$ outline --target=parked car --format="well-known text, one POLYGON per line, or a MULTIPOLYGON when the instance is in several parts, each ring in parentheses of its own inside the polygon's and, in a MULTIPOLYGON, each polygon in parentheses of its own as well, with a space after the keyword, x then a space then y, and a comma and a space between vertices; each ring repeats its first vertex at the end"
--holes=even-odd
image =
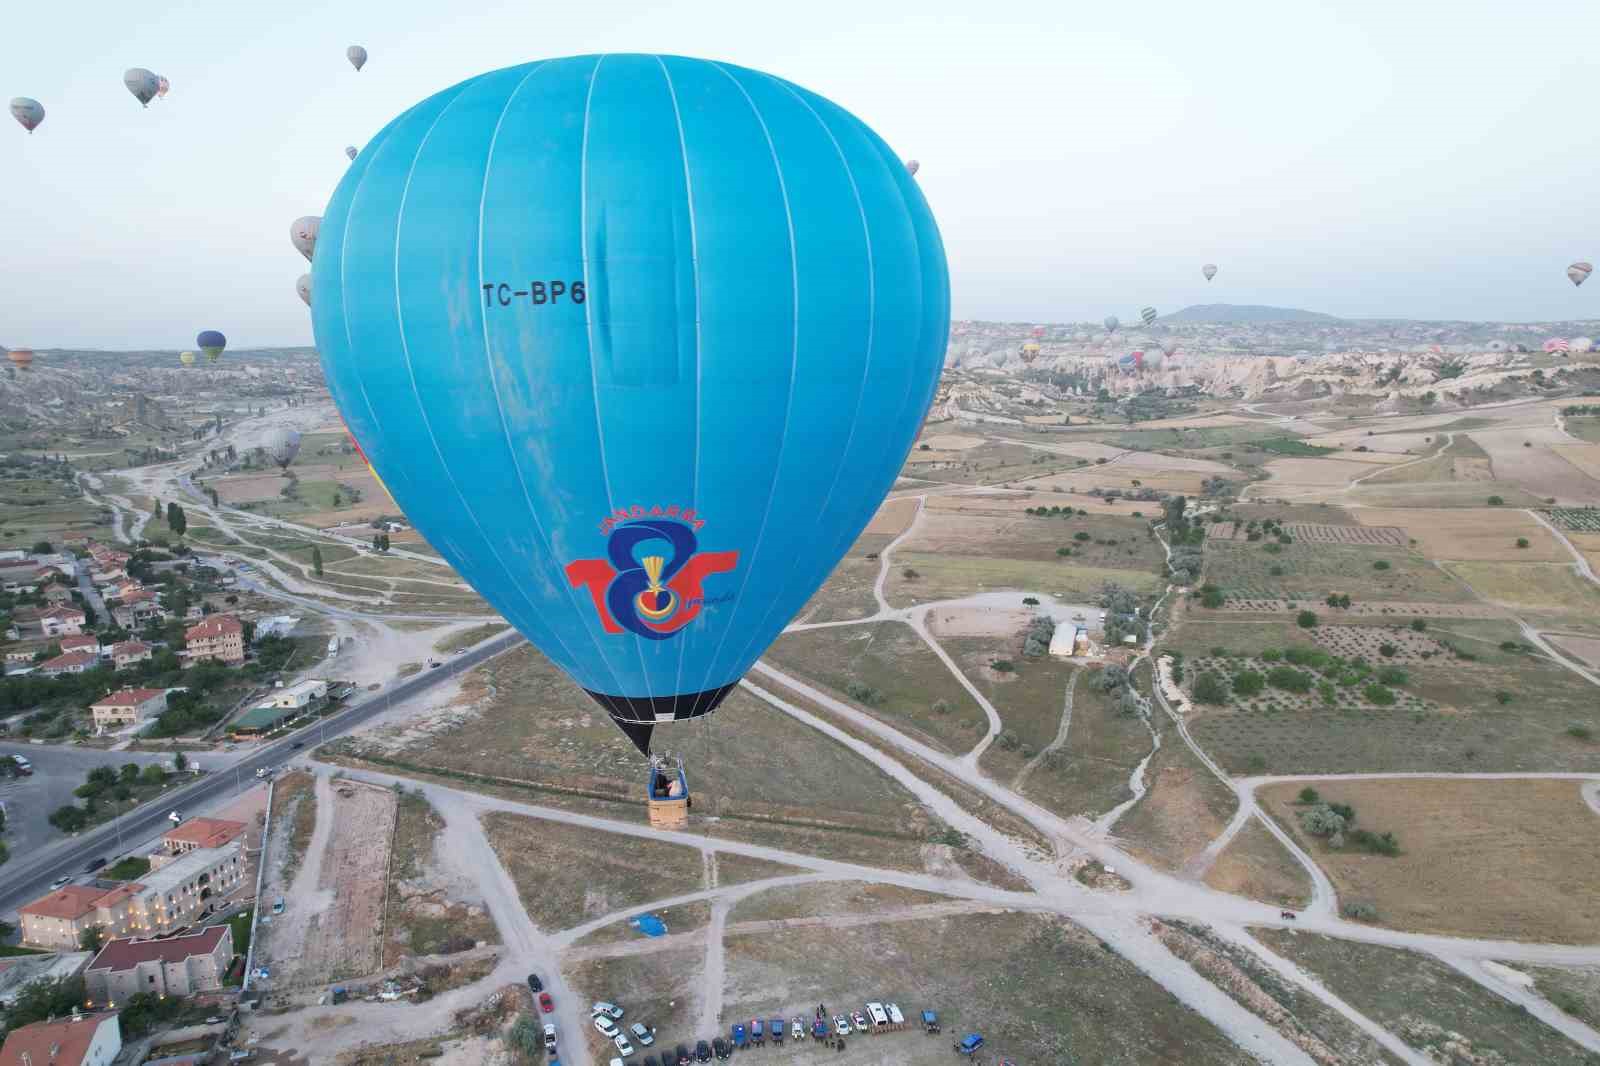
POLYGON ((540 992, 538 998, 538 1003, 543 1013, 553 1013, 553 1002, 552 998, 548 992, 540 992))
POLYGON ((616 1057, 612 1057, 609 1062, 609 1066, 628 1066, 623 1059, 616 1057))
POLYGON ((848 1036, 852 1031, 849 1020, 843 1015, 835 1015, 833 1019, 834 1030, 837 1035, 842 1036, 848 1036))
POLYGON ((858 1032, 865 1032, 868 1028, 868 1021, 864 1013, 860 1009, 850 1013, 850 1018, 858 1032))
POLYGON ((527 981, 531 991, 537 993, 543 990, 542 982, 536 973, 530 973, 527 977, 527 981))
POLYGON ((695 1050, 695 1061, 702 1063, 711 1061, 713 1053, 710 1044, 703 1039, 697 1042, 695 1050))
POLYGON ((622 1008, 614 1004, 603 1001, 597 1001, 592 1005, 591 1010, 592 1015, 604 1015, 614 1019, 621 1019, 625 1013, 622 1008))
POLYGON ((823 1018, 819 1017, 814 1020, 812 1027, 812 1035, 815 1040, 821 1040, 825 1038, 829 1035, 828 1023, 823 1018))
POLYGON ((294 749, 304 749, 304 742, 297 740, 293 742, 292 747, 294 749))
POLYGON ((85 873, 91 873, 103 867, 107 864, 107 859, 103 856, 91 859, 85 866, 85 873))
POLYGON ((686 1044, 679 1043, 675 1049, 675 1055, 674 1066, 691 1066, 693 1059, 692 1055, 686 1044))
MULTIPOLYGON (((660 1064, 654 1055, 646 1055, 642 1061, 641 1066, 662 1066, 660 1064)), ((670 1062, 667 1066, 671 1066, 670 1062)))
POLYGON ((619 1032, 613 1039, 613 1042, 619 1052, 624 1056, 628 1056, 633 1054, 634 1048, 626 1035, 619 1032))
POLYGON ((797 1016, 791 1020, 791 1026, 792 1038, 795 1040, 802 1040, 806 1032, 806 1024, 803 1018, 797 1016))
POLYGON ((285 901, 284 897, 280 896, 275 899, 272 905, 272 914, 277 915, 282 914, 285 908, 285 901))
POLYGON ((755 1019, 750 1022, 750 1030, 752 1042, 755 1046, 764 1046, 765 1039, 763 1022, 759 1019, 755 1019))
POLYGON ((63 876, 53 881, 50 886, 50 891, 55 891, 61 889, 72 881, 70 876, 63 876))
POLYGON ((748 1035, 746 1027, 743 1023, 733 1023, 730 1032, 732 1046, 742 1049, 748 1045, 748 1035))
POLYGON ((607 1039, 611 1039, 619 1035, 619 1030, 613 1021, 605 1015, 594 1015, 592 1020, 595 1030, 607 1039))
POLYGON ((557 1033, 556 1026, 552 1023, 546 1022, 543 1027, 544 1043, 547 1053, 554 1053, 557 1045, 557 1033))
POLYGON ((769 1023, 769 1027, 771 1038, 775 1044, 782 1044, 785 1034, 785 1021, 781 1018, 772 1018, 769 1023))
POLYGON ((640 1045, 646 1047, 651 1046, 654 1042, 654 1036, 652 1031, 638 1021, 630 1025, 629 1029, 640 1045))
POLYGON ((729 1041, 719 1036, 713 1040, 713 1051, 717 1059, 721 1060, 725 1060, 731 1057, 732 1053, 732 1048, 729 1041))

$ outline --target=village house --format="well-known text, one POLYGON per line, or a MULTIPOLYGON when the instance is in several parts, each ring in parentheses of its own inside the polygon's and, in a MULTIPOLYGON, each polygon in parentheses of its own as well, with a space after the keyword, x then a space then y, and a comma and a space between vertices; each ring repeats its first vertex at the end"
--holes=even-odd
POLYGON ((119 627, 126 629, 135 629, 164 616, 164 612, 159 604, 158 595, 155 591, 141 587, 127 592, 120 597, 120 601, 111 605, 113 619, 119 627))
POLYGON ((110 1066, 123 1049, 119 1017, 115 1012, 74 1014, 64 1018, 31 1023, 11 1030, 0 1050, 0 1066, 110 1066))
POLYGON ((105 696, 90 705, 91 716, 97 731, 129 725, 142 725, 167 710, 167 692, 163 689, 131 688, 105 696))
POLYGON ((152 868, 157 868, 174 858, 202 848, 221 848, 244 836, 247 826, 245 822, 234 820, 205 817, 195 817, 186 820, 168 831, 162 838, 163 851, 154 853, 150 857, 152 868))
POLYGON ((153 650, 151 646, 139 641, 127 641, 113 644, 110 650, 110 654, 114 665, 119 670, 138 663, 151 660, 153 656, 153 650))
POLYGON ((45 610, 40 619, 40 623, 43 634, 47 637, 55 637, 81 634, 87 617, 81 609, 70 607, 53 607, 45 610))
POLYGON ((62 653, 75 652, 89 652, 97 655, 101 653, 101 648, 98 637, 91 634, 81 634, 61 638, 58 643, 62 653))
POLYGON ((56 583, 48 586, 44 593, 46 601, 53 605, 65 605, 70 603, 72 599, 72 589, 66 585, 56 583))
POLYGON ((191 663, 210 659, 233 665, 243 662, 245 657, 242 623, 231 615, 215 615, 190 628, 185 631, 186 649, 183 654, 191 663))
POLYGON ((86 652, 69 652, 45 661, 39 667, 39 672, 46 676, 55 677, 70 673, 83 673, 99 665, 100 660, 97 654, 86 652))
POLYGON ((91 1002, 113 1005, 126 1002, 136 993, 149 993, 159 996, 189 996, 199 992, 219 990, 234 955, 232 928, 224 924, 206 927, 196 932, 165 939, 113 939, 104 945, 85 969, 84 976, 87 997, 91 1002))

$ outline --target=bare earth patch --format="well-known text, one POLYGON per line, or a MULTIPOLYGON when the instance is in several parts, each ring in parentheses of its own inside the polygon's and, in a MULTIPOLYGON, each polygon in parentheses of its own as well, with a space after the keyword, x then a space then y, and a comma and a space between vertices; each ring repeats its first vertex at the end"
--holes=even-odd
POLYGON ((1402 527, 1406 536, 1416 540, 1420 550, 1430 558, 1450 560, 1499 560, 1523 562, 1568 562, 1571 554, 1542 525, 1522 510, 1499 507, 1472 508, 1401 509, 1361 508, 1353 512, 1362 522, 1371 526, 1402 527), (1531 546, 1523 550, 1516 547, 1517 538, 1526 538, 1531 546))
POLYGON ((1312 897, 1311 878, 1285 847, 1253 817, 1218 856, 1205 877, 1205 883, 1213 888, 1281 906, 1297 908, 1305 906, 1312 897))

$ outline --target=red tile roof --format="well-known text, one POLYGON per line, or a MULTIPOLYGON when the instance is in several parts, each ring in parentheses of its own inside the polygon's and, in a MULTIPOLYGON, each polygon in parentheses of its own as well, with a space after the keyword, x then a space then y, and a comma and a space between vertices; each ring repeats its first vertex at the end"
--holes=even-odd
POLYGON ((111 653, 114 658, 130 655, 141 655, 152 650, 150 645, 137 641, 126 641, 114 644, 111 649, 111 653))
POLYGON ((158 961, 165 963, 176 963, 198 955, 211 954, 224 937, 230 935, 230 927, 226 924, 206 927, 197 932, 164 939, 113 939, 103 946, 86 969, 119 971, 131 968, 143 962, 158 961))
POLYGON ((66 669, 77 666, 91 665, 98 662, 98 656, 92 653, 81 651, 65 653, 40 664, 40 669, 47 671, 53 669, 66 669))
POLYGON ((99 651, 99 642, 97 637, 91 634, 84 634, 80 635, 72 635, 61 638, 59 643, 63 652, 79 650, 99 651))
POLYGON ((243 628, 240 622, 232 616, 224 614, 214 616, 185 630, 186 640, 211 639, 230 634, 242 634, 243 628))
POLYGON ((22 1066, 25 1062, 37 1066, 79 1066, 103 1023, 110 1019, 111 1024, 120 1026, 115 1013, 92 1013, 54 1021, 37 1022, 17 1028, 8 1035, 0 1052, 0 1066, 22 1066))
POLYGON ((243 834, 247 827, 245 822, 205 817, 193 817, 164 834, 163 840, 169 844, 175 842, 191 844, 206 848, 221 847, 243 834))
POLYGON ((68 885, 20 907, 19 914, 76 921, 100 907, 114 904, 144 887, 135 883, 123 883, 111 889, 100 888, 89 885, 68 885))
POLYGON ((91 705, 91 710, 103 707, 135 707, 157 697, 164 695, 166 690, 162 689, 134 688, 120 691, 104 697, 96 701, 91 705))
POLYGON ((80 622, 86 621, 86 616, 81 609, 57 606, 45 611, 40 617, 44 619, 65 620, 76 619, 80 622))

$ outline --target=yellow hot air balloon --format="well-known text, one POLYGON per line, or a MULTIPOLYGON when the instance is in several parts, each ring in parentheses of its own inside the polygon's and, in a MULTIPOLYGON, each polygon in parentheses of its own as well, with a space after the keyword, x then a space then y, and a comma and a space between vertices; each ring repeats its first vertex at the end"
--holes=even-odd
POLYGON ((192 351, 183 351, 179 356, 180 362, 186 367, 194 365, 197 359, 196 354, 192 351))

